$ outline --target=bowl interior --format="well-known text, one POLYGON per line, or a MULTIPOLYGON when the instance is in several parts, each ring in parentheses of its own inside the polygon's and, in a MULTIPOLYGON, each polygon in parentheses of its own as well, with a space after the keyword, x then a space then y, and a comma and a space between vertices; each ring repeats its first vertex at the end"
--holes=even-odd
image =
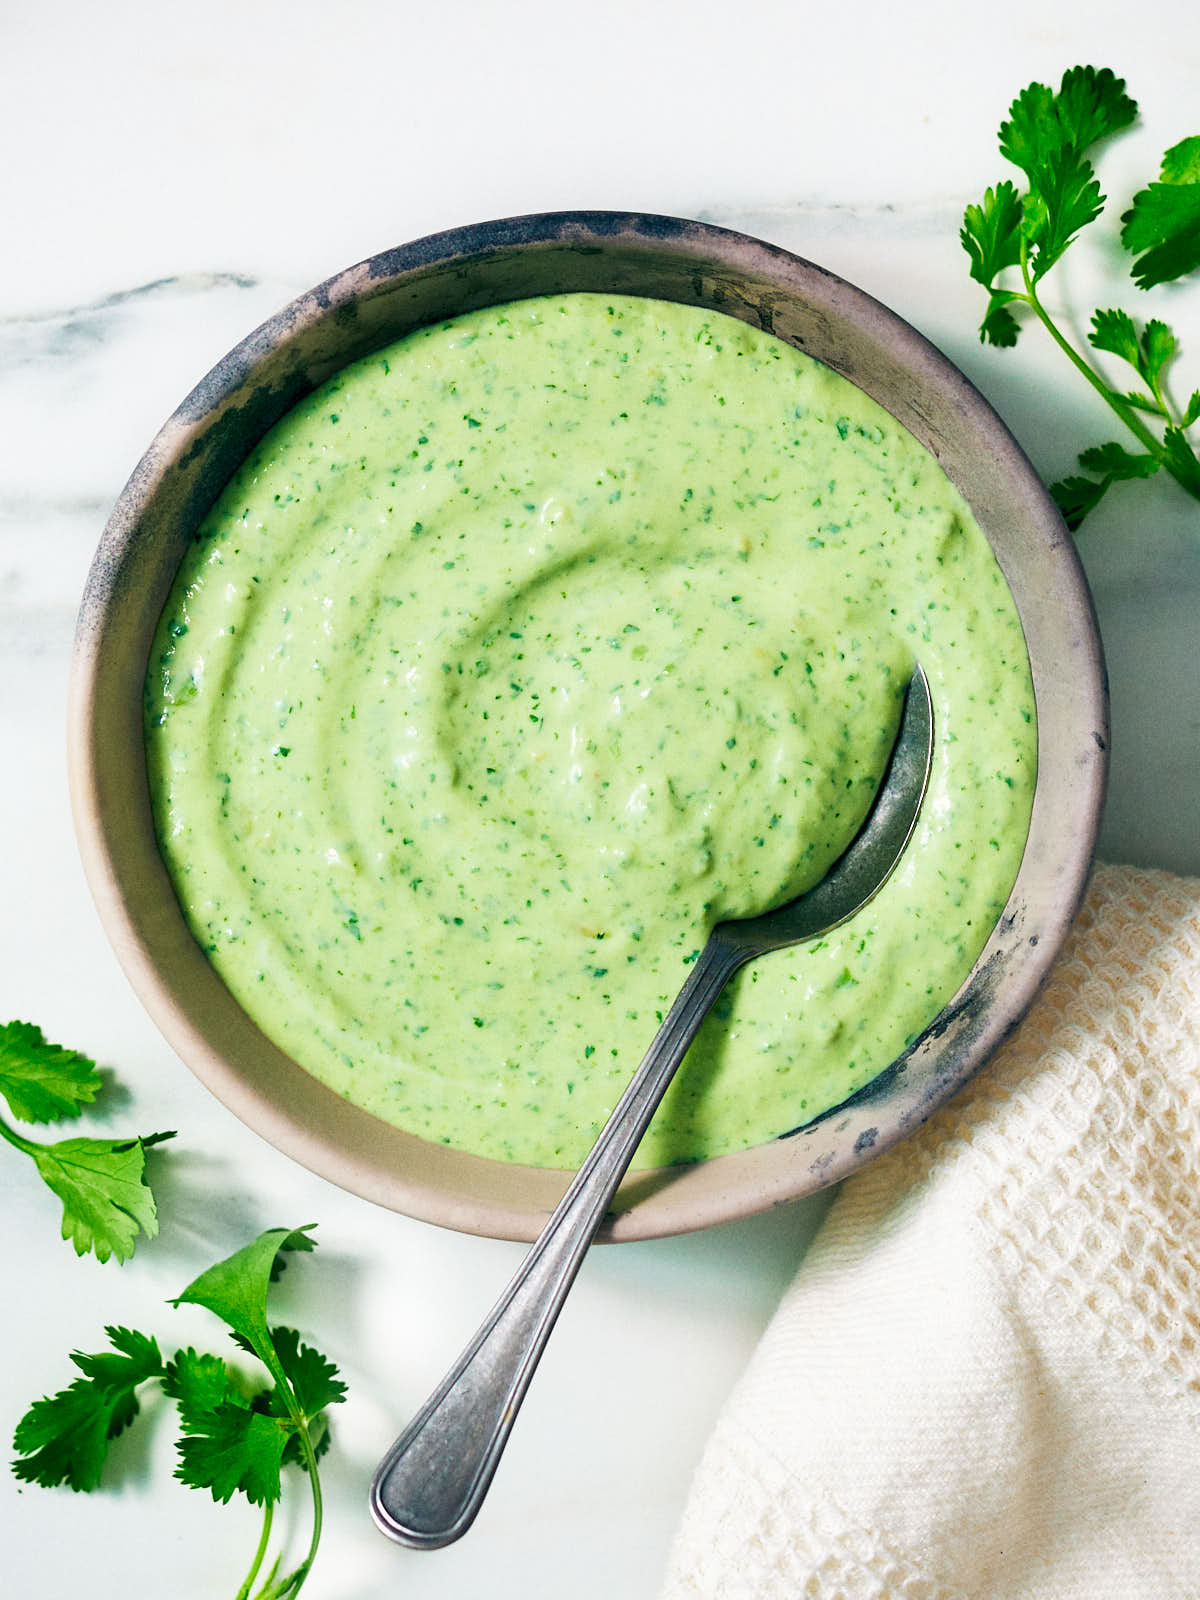
POLYGON ((72 798, 85 866, 105 927, 139 995, 179 1054, 236 1114, 287 1153, 351 1191, 423 1220, 500 1237, 532 1240, 560 1197, 570 1175, 489 1161, 417 1139, 356 1109, 310 1077, 266 1038, 229 995, 185 925, 154 841, 142 738, 141 689, 155 625, 186 546, 234 470, 281 415, 339 368, 427 323, 485 305, 536 295, 583 290, 644 295, 726 312, 781 337, 842 374, 886 408, 928 448, 971 506, 1010 585, 1025 632, 1037 704, 1039 769, 1026 855, 1005 912, 961 991, 905 1056, 853 1100, 785 1139, 697 1165, 632 1175, 622 1185, 603 1234, 612 1239, 650 1237, 705 1226, 809 1193, 845 1175, 919 1124, 982 1063, 1024 1013, 1061 945, 1084 889, 1100 815, 1106 771, 1107 709, 1103 667, 1091 603, 1072 544, 1046 492, 1011 435, 962 374, 904 322, 865 294, 808 262, 736 233, 675 219, 607 213, 570 213, 513 219, 445 233, 364 261, 300 298, 234 349, 186 399, 153 442, 115 506, 91 572, 77 628, 70 710, 72 798))

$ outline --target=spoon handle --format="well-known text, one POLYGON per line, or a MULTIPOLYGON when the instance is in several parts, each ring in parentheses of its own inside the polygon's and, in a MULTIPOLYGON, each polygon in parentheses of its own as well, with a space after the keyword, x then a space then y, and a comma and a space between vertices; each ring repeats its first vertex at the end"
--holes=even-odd
POLYGON ((381 1531, 403 1545, 431 1550, 453 1542, 469 1528, 488 1489, 516 1415, 571 1284, 648 1125, 700 1025, 732 974, 750 957, 715 934, 709 938, 635 1074, 564 1197, 503 1294, 467 1348, 383 1460, 372 1483, 371 1512, 381 1531))

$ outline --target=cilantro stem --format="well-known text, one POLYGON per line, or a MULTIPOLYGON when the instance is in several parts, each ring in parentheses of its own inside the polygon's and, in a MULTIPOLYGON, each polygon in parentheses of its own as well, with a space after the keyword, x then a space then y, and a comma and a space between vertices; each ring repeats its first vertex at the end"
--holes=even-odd
POLYGON ((313 1525, 309 1548, 294 1576, 298 1581, 290 1592, 294 1594, 306 1577, 313 1564, 322 1533, 323 1519, 323 1500, 316 1454, 306 1420, 302 1420, 299 1433, 299 1441, 305 1468, 310 1480, 313 1504, 313 1525))
POLYGON ((1152 394, 1157 404, 1161 415, 1169 425, 1178 427, 1182 419, 1177 412, 1163 386, 1160 374, 1153 372, 1150 376, 1149 386, 1152 394))
POLYGON ((273 1521, 274 1507, 272 1502, 265 1502, 263 1510, 262 1525, 259 1542, 249 1571, 234 1600, 248 1600, 254 1582, 259 1572, 267 1550, 273 1521))
POLYGON ((0 1137, 28 1156, 44 1146, 36 1142, 25 1139, 7 1124, 4 1120, 0 1118, 0 1137))
POLYGON ((1022 237, 1020 245, 1020 267, 1026 292, 1023 297, 1032 308, 1054 341, 1077 369, 1116 413, 1120 419, 1151 454, 1170 470, 1170 465, 1157 439, 1134 412, 1084 357, 1080 355, 1060 331, 1041 303, 1028 266, 1027 241, 1022 237))
MULTIPOLYGON (((323 1524, 323 1500, 316 1454, 308 1429, 307 1422, 296 1404, 288 1386, 286 1398, 288 1407, 298 1425, 297 1436, 311 1488, 313 1504, 313 1526, 308 1550, 298 1566, 277 1583, 267 1583, 254 1600, 288 1600, 299 1593, 313 1565, 321 1537, 323 1524)), ((246 1600, 246 1596, 240 1593, 236 1600, 246 1600)))

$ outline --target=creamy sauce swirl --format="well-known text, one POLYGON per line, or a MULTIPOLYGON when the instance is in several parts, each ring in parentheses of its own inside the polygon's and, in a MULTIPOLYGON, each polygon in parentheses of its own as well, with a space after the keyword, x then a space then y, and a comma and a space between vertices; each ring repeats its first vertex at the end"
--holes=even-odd
POLYGON ((863 914, 816 944, 764 958, 731 983, 646 1137, 639 1164, 694 1160, 763 1141, 809 1120, 875 1077, 931 1020, 964 979, 1005 902, 1022 854, 1035 772, 1036 734, 1028 665, 1014 604, 982 533, 937 464, 891 417, 843 379, 776 339, 716 313, 635 298, 570 295, 489 308, 419 332, 346 370, 287 414, 233 479, 190 548, 160 623, 147 680, 147 757, 160 845, 190 925, 229 988, 268 1036, 341 1095, 414 1133, 488 1156, 552 1167, 577 1164, 618 1096, 715 919, 760 912, 816 882, 853 836, 877 786, 914 658, 932 681, 937 733, 932 784, 914 842, 897 876, 863 914))

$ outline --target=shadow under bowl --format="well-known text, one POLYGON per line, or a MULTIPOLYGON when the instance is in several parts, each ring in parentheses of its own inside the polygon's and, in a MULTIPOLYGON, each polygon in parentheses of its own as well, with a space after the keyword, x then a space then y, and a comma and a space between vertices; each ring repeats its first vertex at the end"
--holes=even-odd
POLYGON ((407 1215, 462 1230, 520 1241, 535 1238, 571 1175, 486 1160, 407 1134, 350 1105, 304 1071, 265 1037, 227 991, 185 923, 155 841, 143 747, 142 688, 155 627, 187 545, 235 470, 285 412, 339 369, 423 325, 498 302, 572 290, 635 294, 721 311, 776 335, 845 376, 892 414, 929 450, 965 498, 989 540, 1016 602, 1031 662, 1038 721, 1038 773, 1026 852, 1006 909, 959 993, 904 1056, 852 1100, 786 1138, 691 1166, 635 1173, 623 1182, 601 1237, 628 1241, 702 1228, 797 1198, 842 1178, 916 1128, 977 1070, 1023 1016, 1059 951, 1084 892, 1101 813, 1107 766, 1107 692, 1094 613, 1074 547, 1051 500, 1013 437, 968 380, 915 330, 866 294, 809 262, 746 236, 690 221, 638 214, 582 212, 518 217, 445 232, 362 261, 296 300, 231 351, 183 402, 152 443, 115 505, 92 567, 76 630, 70 702, 71 799, 87 875, 108 935, 139 997, 183 1060, 236 1115, 284 1152, 344 1188, 407 1215))

